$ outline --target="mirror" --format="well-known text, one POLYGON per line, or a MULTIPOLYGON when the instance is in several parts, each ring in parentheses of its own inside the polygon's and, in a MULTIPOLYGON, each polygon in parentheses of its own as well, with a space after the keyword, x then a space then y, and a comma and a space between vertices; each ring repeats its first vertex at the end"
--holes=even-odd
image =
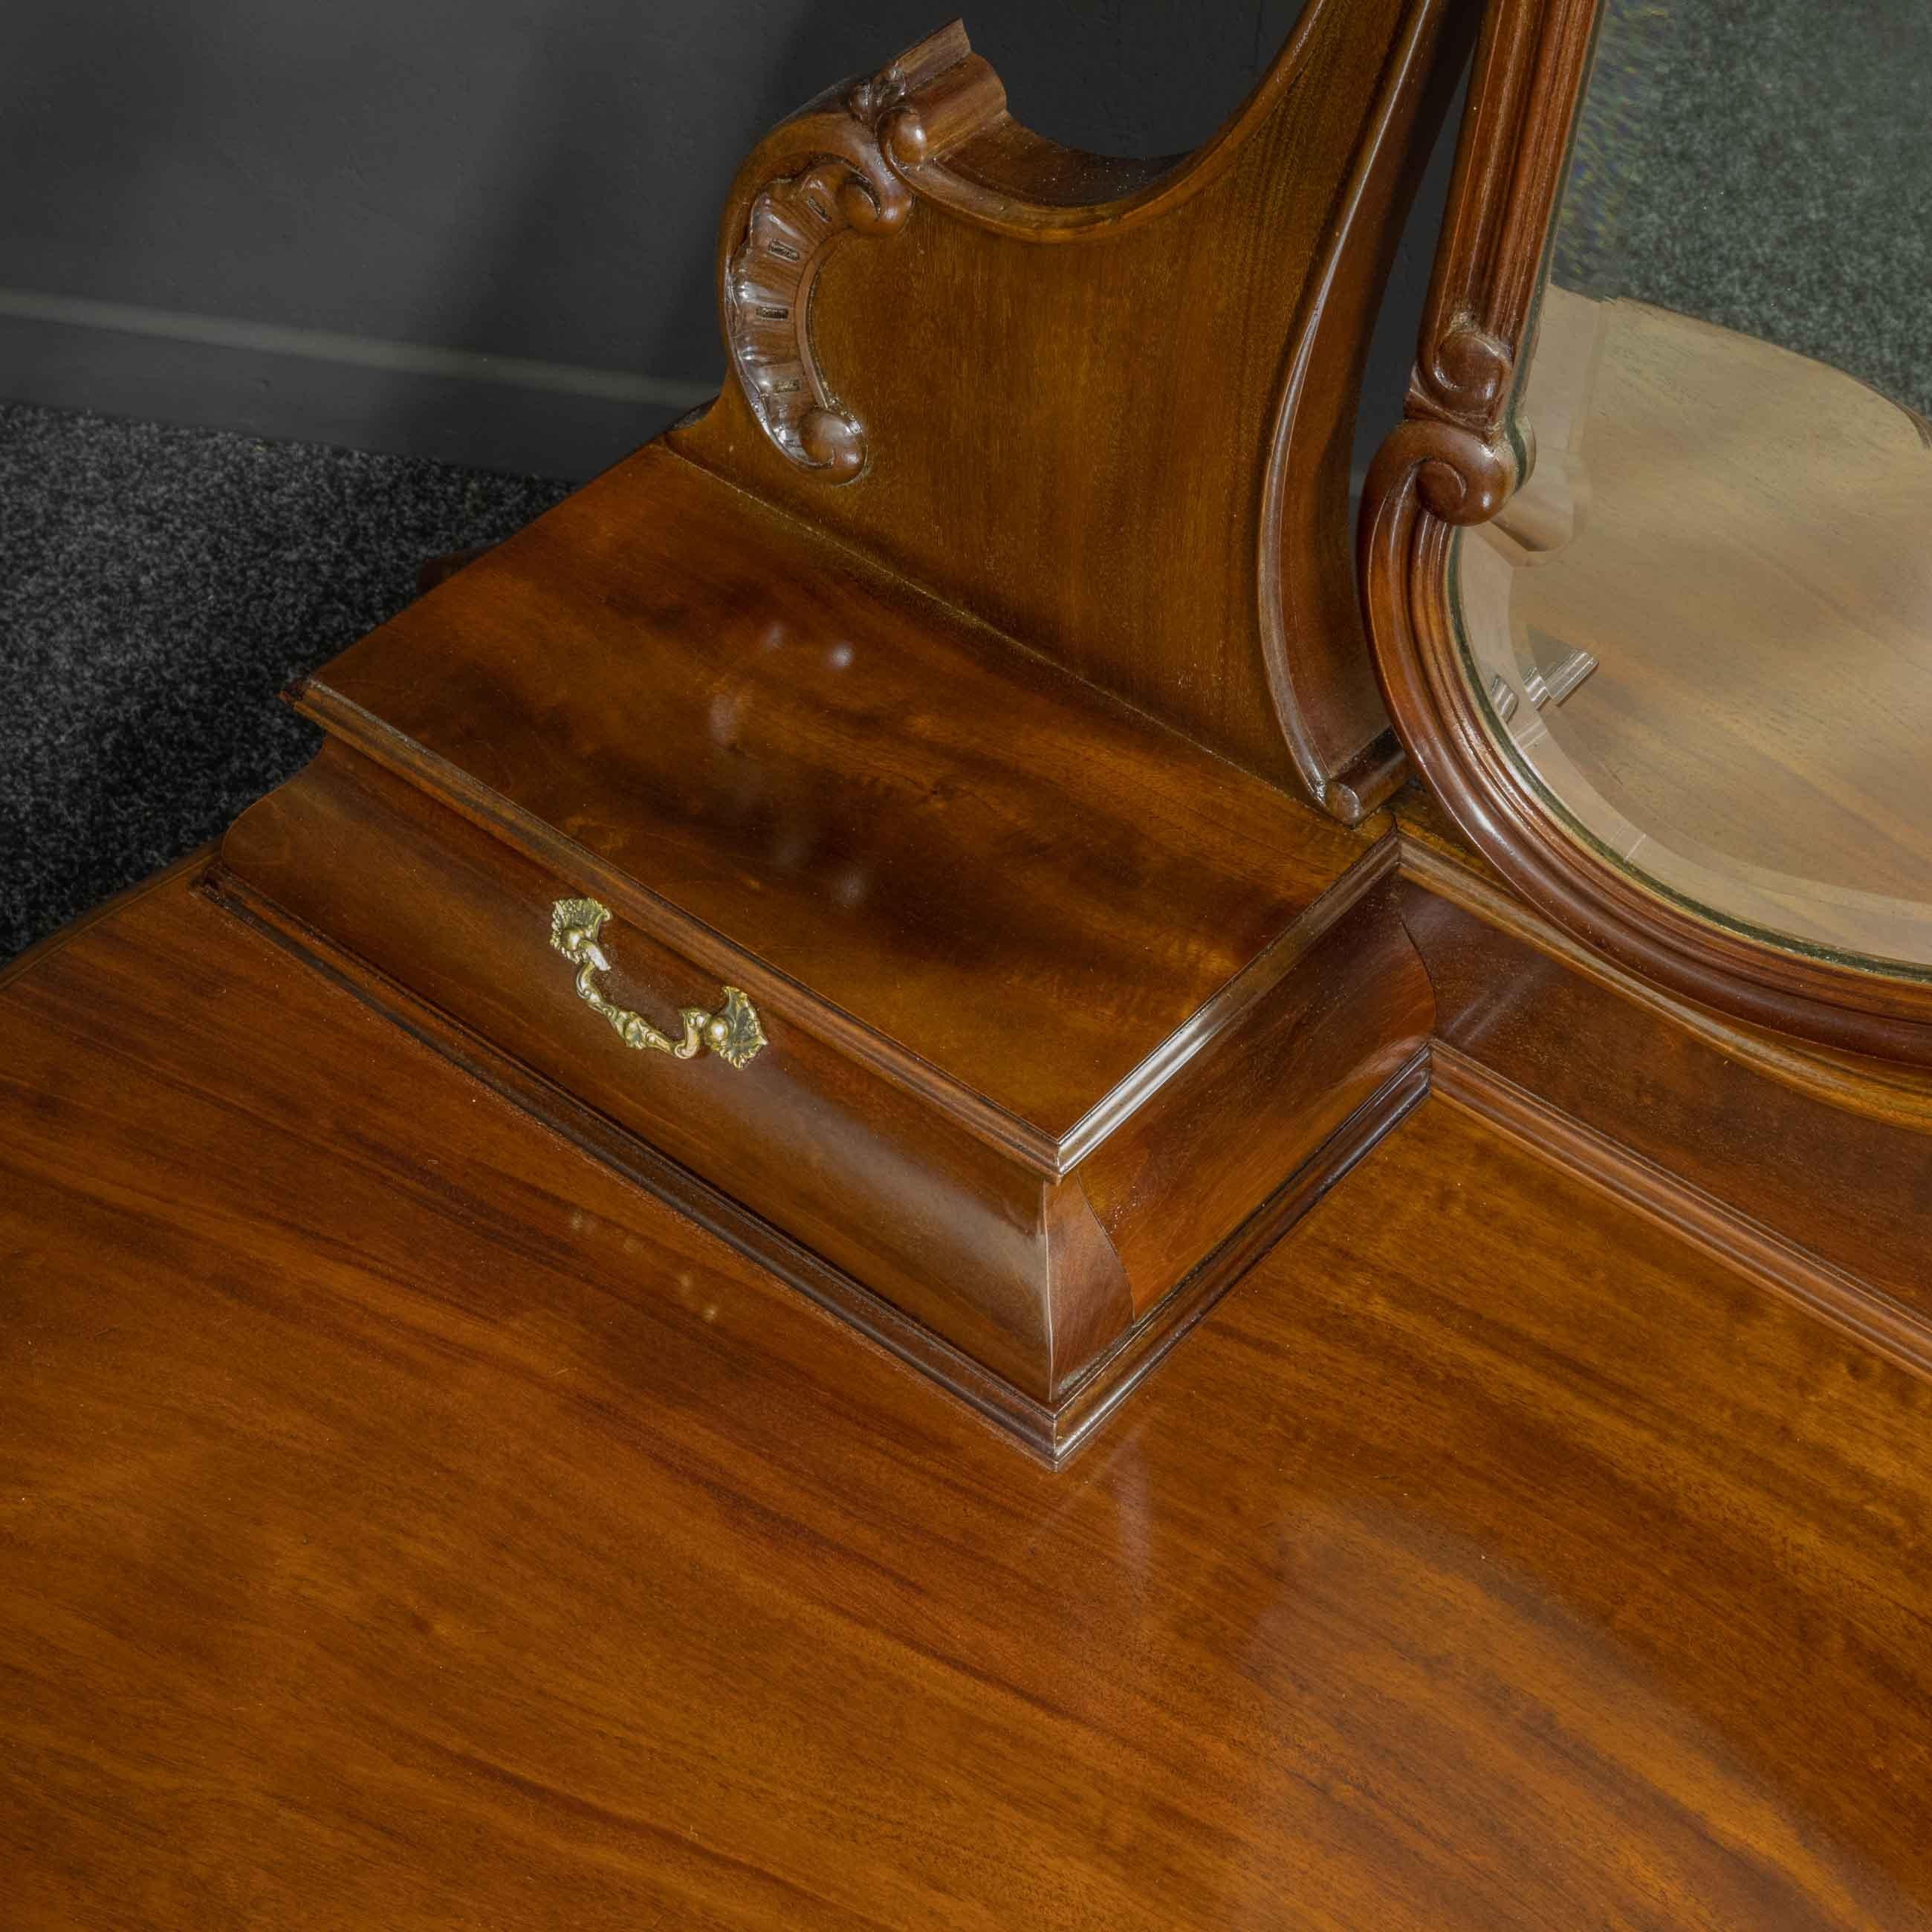
POLYGON ((1492 520, 1454 532, 1448 584, 1471 713, 1568 836, 1648 892, 1736 935, 1843 968, 1932 981, 1932 8, 1922 0, 1604 0, 1512 406, 1517 442, 1535 452, 1529 478, 1492 520))

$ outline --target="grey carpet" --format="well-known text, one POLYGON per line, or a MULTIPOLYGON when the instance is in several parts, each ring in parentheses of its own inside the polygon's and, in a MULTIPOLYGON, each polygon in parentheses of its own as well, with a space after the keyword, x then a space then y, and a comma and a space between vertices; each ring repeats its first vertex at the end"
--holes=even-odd
POLYGON ((1932 4, 1914 0, 1606 0, 1555 243, 1552 272, 1559 284, 1598 296, 1624 295, 1756 335, 1849 371, 1924 413, 1932 406, 1932 4))
POLYGON ((112 892, 217 835, 243 806, 305 763, 319 736, 277 700, 277 692, 410 602, 418 566, 429 556, 506 536, 560 500, 568 486, 314 446, 270 445, 224 434, 0 405, 0 960, 112 892))

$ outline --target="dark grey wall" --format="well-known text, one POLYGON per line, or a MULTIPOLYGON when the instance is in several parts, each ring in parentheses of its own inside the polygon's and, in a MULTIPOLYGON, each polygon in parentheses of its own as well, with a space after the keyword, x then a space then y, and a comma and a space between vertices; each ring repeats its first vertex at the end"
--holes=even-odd
MULTIPOLYGON (((736 163, 766 125, 832 80, 877 65, 945 17, 940 0, 63 0, 6 8, 0 22, 0 397, 573 477, 591 473, 711 391, 720 371, 710 274, 716 213, 736 163)), ((1174 152, 1204 139, 1264 68, 1298 10, 1297 0, 976 0, 967 24, 1006 81, 1016 113, 1054 137, 1105 152, 1174 152)), ((1408 250, 1371 381, 1377 428, 1395 407, 1427 266, 1426 238, 1408 250)))

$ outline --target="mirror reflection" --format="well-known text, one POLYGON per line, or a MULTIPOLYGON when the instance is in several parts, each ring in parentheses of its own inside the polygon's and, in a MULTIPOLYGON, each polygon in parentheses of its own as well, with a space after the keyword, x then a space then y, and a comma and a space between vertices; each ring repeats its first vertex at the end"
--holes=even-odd
POLYGON ((1606 0, 1516 414, 1537 453, 1531 478, 1498 520, 1460 540, 1455 586, 1466 662, 1489 724, 1574 833, 1661 892, 1780 944, 1915 974, 1932 974, 1932 6, 1911 0, 1606 0))

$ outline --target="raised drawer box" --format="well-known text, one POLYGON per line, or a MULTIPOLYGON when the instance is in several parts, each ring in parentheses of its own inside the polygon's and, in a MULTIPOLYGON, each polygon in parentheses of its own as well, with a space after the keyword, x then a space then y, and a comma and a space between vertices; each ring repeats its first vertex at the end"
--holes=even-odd
POLYGON ((218 894, 280 930, 540 1114, 676 1197, 1051 1456, 1062 1456, 1253 1251, 1418 1093, 1430 992, 1396 914, 1389 841, 1343 829, 656 446, 633 458, 354 647, 298 694, 331 738, 314 766, 237 822, 211 883, 218 894))

